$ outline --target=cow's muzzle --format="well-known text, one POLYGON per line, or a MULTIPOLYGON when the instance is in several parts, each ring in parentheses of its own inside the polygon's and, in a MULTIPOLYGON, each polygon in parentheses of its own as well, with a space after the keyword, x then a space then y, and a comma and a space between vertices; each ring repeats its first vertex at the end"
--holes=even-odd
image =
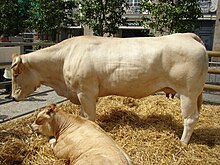
POLYGON ((17 102, 18 101, 14 98, 16 97, 12 97, 12 100, 17 102))

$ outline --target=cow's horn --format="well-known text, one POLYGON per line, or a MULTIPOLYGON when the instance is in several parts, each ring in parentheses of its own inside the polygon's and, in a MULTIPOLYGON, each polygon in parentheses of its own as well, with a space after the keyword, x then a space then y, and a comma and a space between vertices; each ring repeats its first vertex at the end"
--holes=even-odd
POLYGON ((21 57, 16 57, 15 62, 12 64, 11 69, 15 67, 17 65, 22 62, 21 57))

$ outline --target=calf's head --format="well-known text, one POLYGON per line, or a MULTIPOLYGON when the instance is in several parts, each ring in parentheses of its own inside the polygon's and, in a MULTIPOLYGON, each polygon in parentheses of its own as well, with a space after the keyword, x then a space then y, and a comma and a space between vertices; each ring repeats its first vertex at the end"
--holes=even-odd
POLYGON ((54 136, 55 130, 54 130, 55 125, 52 123, 55 115, 56 113, 56 106, 57 105, 53 104, 47 107, 42 111, 38 114, 36 120, 32 123, 31 127, 33 131, 40 133, 46 136, 50 137, 54 136))
POLYGON ((37 72, 30 68, 27 62, 24 62, 21 56, 16 54, 12 55, 12 64, 11 68, 12 74, 12 97, 17 101, 24 100, 29 94, 33 93, 40 84, 40 80, 38 74, 37 76, 37 72))

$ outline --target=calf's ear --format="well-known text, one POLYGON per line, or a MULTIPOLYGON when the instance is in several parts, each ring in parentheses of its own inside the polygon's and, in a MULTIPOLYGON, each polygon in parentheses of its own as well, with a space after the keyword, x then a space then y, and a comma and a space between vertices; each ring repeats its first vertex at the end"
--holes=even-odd
POLYGON ((51 116, 51 115, 56 113, 56 104, 52 104, 50 105, 49 105, 46 111, 46 115, 47 114, 51 116))

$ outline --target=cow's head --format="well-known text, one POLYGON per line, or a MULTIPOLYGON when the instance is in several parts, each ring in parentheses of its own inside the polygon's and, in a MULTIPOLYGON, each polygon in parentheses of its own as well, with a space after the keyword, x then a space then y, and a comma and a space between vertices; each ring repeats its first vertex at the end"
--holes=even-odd
POLYGON ((56 113, 56 105, 54 104, 52 104, 48 106, 42 111, 38 114, 36 119, 32 125, 31 126, 32 130, 36 132, 40 133, 46 136, 50 137, 54 136, 55 131, 54 130, 55 125, 52 122, 54 117, 56 113))
POLYGON ((12 64, 11 68, 12 72, 12 97, 17 101, 24 100, 27 96, 35 91, 40 84, 39 75, 38 77, 37 72, 32 69, 28 66, 28 63, 23 62, 22 56, 15 54, 13 55, 12 56, 12 64))

